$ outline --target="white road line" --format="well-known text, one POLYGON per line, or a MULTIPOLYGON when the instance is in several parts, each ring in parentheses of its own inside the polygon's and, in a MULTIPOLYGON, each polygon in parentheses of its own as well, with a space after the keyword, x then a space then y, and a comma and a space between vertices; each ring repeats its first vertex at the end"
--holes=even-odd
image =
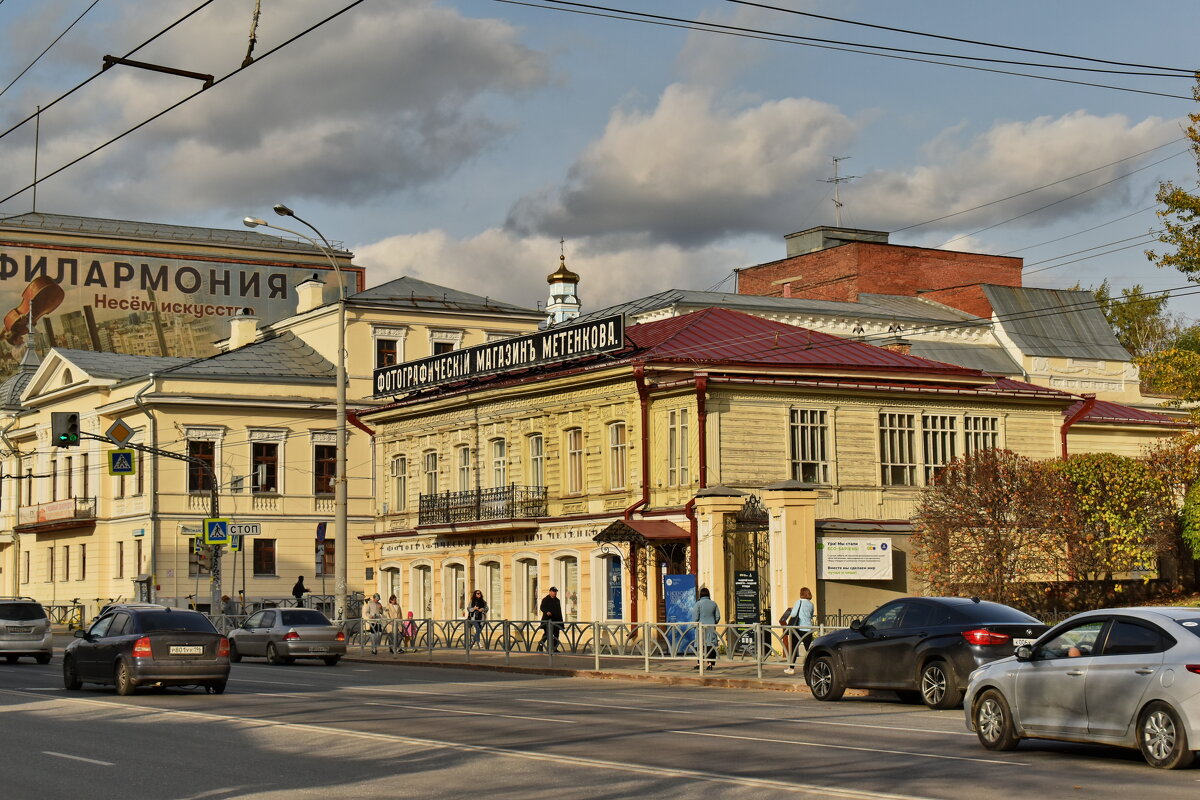
POLYGON ((312 684, 296 682, 290 682, 268 681, 231 676, 230 680, 235 682, 256 683, 268 685, 275 685, 291 687, 296 687, 300 686, 309 687, 313 687, 317 684, 312 684))
MULTIPOLYGON (((839 800, 927 800, 919 797, 813 784, 808 784, 650 765, 642 765, 542 752, 419 738, 393 734, 369 732, 330 726, 172 709, 142 707, 137 708, 110 701, 71 697, 64 697, 49 701, 63 704, 100 706, 119 712, 182 717, 214 722, 240 723, 263 728, 273 727, 291 731, 328 735, 343 741, 348 738, 402 745, 480 754, 648 776, 655 779, 666 778, 765 789, 839 800)), ((0 688, 0 693, 21 697, 28 696, 26 692, 0 688)))
POLYGON ((965 736, 975 738, 976 734, 963 731, 951 731, 923 728, 888 725, 877 725, 862 723, 841 722, 822 720, 811 718, 789 718, 755 717, 752 719, 775 722, 821 725, 862 728, 923 733, 932 734, 965 736))
POLYGON ((946 755, 853 746, 779 739, 695 731, 670 730, 664 732, 677 734, 774 743, 823 748, 859 751, 879 754, 898 755, 945 760, 966 761, 970 762, 996 764, 1008 766, 1030 766, 1028 763, 946 755))
POLYGON ((523 720, 567 724, 576 724, 576 721, 505 714, 500 713, 457 710, 441 707, 430 707, 393 703, 367 702, 363 705, 394 707, 464 715, 498 717, 523 720))
POLYGON ((523 702, 586 707, 609 709, 631 710, 655 713, 684 714, 692 714, 696 712, 676 710, 606 704, 548 700, 539 698, 519 698, 516 702, 523 702))
POLYGON ((44 754, 57 757, 84 762, 97 765, 108 766, 115 766, 114 762, 110 762, 73 755, 51 751, 42 751, 44 754))

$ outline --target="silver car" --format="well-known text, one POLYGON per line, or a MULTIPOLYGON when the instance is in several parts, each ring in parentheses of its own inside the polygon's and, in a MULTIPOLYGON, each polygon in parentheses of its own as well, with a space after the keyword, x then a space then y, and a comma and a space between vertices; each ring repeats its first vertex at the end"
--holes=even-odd
POLYGON ((993 750, 1013 750, 1024 737, 1106 744, 1139 749, 1149 765, 1170 770, 1190 765, 1200 744, 1200 608, 1124 608, 1092 611, 1077 615, 1050 629, 1031 646, 1018 647, 1015 655, 987 664, 971 673, 964 702, 968 728, 975 731, 983 747, 993 750))
POLYGON ((229 633, 231 662, 238 663, 243 656, 265 656, 269 664, 290 664, 297 658, 321 658, 328 666, 334 666, 346 652, 345 633, 319 611, 311 609, 285 609, 262 610, 253 614, 240 626, 229 633))
POLYGON ((51 625, 44 608, 38 601, 28 597, 0 597, 0 656, 4 656, 8 663, 14 663, 22 656, 32 657, 40 664, 49 664, 53 654, 51 625))

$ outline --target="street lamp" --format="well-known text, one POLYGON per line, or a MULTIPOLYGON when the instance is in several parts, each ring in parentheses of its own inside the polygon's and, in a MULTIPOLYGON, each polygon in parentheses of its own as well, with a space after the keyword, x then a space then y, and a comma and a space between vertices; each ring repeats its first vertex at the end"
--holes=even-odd
POLYGON ((311 224, 295 215, 293 211, 283 204, 277 204, 273 207, 277 214, 294 218, 313 231, 321 239, 320 243, 308 235, 252 217, 244 217, 243 224, 250 228, 265 227, 285 232, 302 238, 323 252, 338 277, 340 294, 338 317, 338 354, 336 364, 336 414, 337 422, 336 445, 335 498, 335 594, 344 620, 349 611, 348 580, 348 502, 347 479, 347 384, 346 361, 346 285, 344 275, 333 255, 332 246, 323 234, 311 224))

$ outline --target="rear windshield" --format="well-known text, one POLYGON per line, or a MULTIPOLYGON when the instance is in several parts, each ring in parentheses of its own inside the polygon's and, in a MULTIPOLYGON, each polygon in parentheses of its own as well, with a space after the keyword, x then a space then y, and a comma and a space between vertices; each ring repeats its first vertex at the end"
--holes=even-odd
POLYGON ((967 620, 973 623, 1008 623, 1027 624, 1031 623, 1042 624, 1039 620, 1023 612, 1005 605, 986 601, 976 603, 966 603, 954 606, 954 610, 967 620))
POLYGON ((1183 627, 1194 635, 1200 638, 1200 617, 1195 618, 1179 619, 1176 621, 1183 627))
POLYGON ((206 617, 197 612, 185 611, 149 611, 138 614, 141 630, 145 633, 152 633, 158 631, 216 632, 213 626, 206 617))
POLYGON ((315 610, 292 610, 290 611, 282 611, 282 624, 290 626, 327 626, 331 624, 327 617, 320 612, 315 610))
POLYGON ((41 620, 46 618, 45 612, 40 604, 31 602, 22 602, 20 603, 0 603, 0 619, 19 621, 41 620))

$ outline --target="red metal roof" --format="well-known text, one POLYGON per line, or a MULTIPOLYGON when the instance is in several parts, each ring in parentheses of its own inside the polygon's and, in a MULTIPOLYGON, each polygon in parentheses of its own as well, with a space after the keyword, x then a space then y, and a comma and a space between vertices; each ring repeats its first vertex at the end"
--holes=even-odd
MULTIPOLYGON (((1091 411, 1078 422, 1088 422, 1155 425, 1175 427, 1188 427, 1192 424, 1186 420, 1174 419, 1165 415, 1112 402, 1097 400, 1091 411)), ((1080 400, 1063 412, 1064 416, 1068 416, 1080 408, 1084 401, 1080 400)))

